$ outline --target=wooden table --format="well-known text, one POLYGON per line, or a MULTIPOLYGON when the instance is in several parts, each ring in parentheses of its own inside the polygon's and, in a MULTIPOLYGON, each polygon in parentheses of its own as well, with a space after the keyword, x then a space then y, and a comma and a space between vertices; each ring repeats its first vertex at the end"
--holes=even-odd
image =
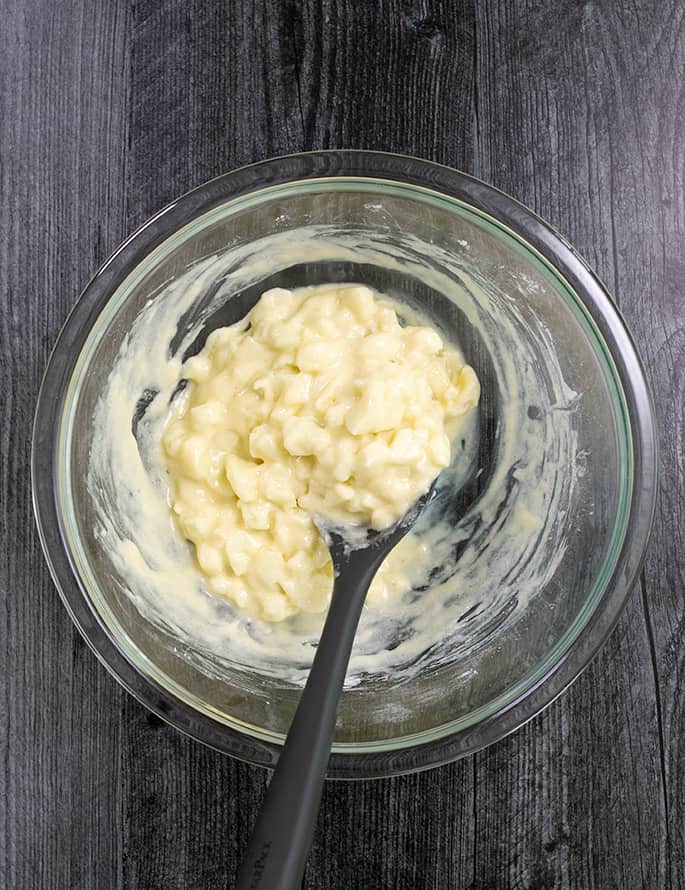
POLYGON ((618 627, 598 658, 565 696, 517 734, 467 760, 417 776, 327 787, 305 887, 356 890, 619 888, 677 889, 685 886, 685 581, 683 490, 685 471, 685 4, 671 0, 437 0, 283 0, 61 0, 6 0, 0 10, 0 401, 0 506, 4 543, 0 566, 0 654, 4 691, 0 738, 0 886, 13 890, 220 888, 230 887, 267 774, 218 755, 161 724, 119 688, 75 632, 44 565, 31 512, 28 470, 32 411, 50 346, 83 285, 127 233, 176 195, 236 165, 282 153, 322 147, 368 147, 425 156, 476 174, 534 207, 581 250, 615 294, 634 333, 653 382, 661 428, 661 497, 647 566, 618 627))

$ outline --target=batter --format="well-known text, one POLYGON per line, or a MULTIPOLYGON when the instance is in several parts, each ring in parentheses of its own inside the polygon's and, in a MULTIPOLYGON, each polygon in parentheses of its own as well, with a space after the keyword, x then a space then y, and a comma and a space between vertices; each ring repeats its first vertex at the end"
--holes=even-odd
MULTIPOLYGON (((334 572, 328 551, 311 517, 319 514, 340 523, 384 528, 402 517, 451 459, 451 445, 465 417, 477 404, 480 390, 476 374, 431 326, 402 325, 394 305, 366 286, 325 285, 291 291, 278 288, 266 292, 242 322, 213 332, 201 352, 184 363, 183 376, 190 383, 174 401, 163 437, 173 510, 180 533, 191 542, 208 589, 255 618, 278 622, 299 611, 322 612, 330 600, 334 572)), ((372 603, 408 585, 401 567, 416 546, 411 540, 385 563, 370 594, 372 603)))

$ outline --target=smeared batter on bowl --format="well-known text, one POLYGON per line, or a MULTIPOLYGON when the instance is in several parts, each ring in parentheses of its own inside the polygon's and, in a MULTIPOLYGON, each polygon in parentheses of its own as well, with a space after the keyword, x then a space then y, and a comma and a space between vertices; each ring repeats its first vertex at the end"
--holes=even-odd
MULTIPOLYGON (((140 314, 124 344, 97 409, 88 483, 99 518, 96 534, 127 582, 134 605, 144 617, 170 632, 198 668, 219 677, 225 661, 293 682, 303 682, 323 618, 301 613, 277 624, 252 620, 224 600, 206 592, 191 551, 170 519, 167 481, 158 452, 169 405, 181 379, 184 357, 209 318, 236 295, 272 274, 300 262, 340 262, 374 265, 412 276, 457 305, 479 335, 491 359, 500 401, 495 462, 483 491, 460 518, 440 512, 467 479, 477 472, 478 418, 475 410, 462 430, 449 467, 441 475, 441 490, 414 530, 411 540, 423 559, 413 556, 402 564, 405 591, 387 605, 364 611, 346 684, 351 685, 367 674, 388 674, 400 680, 449 662, 461 651, 482 645, 517 614, 554 573, 565 552, 565 511, 574 483, 576 440, 570 417, 576 394, 568 390, 553 355, 542 377, 529 344, 532 335, 543 342, 549 335, 534 317, 504 312, 488 290, 488 283, 445 251, 408 236, 397 237, 392 253, 370 234, 315 226, 274 235, 204 260, 157 293, 140 314), (132 420, 144 395, 146 408, 133 433, 132 420), (526 409, 531 404, 539 410, 532 418, 526 409)), ((403 293, 389 295, 401 304, 403 293)))
MULTIPOLYGON (((191 542, 207 588, 254 618, 278 622, 299 611, 317 613, 326 609, 332 592, 333 568, 328 549, 311 517, 321 516, 340 524, 383 529, 403 516, 450 461, 452 444, 464 417, 476 406, 480 389, 474 372, 432 327, 401 324, 395 306, 365 286, 323 285, 294 291, 278 288, 267 291, 242 321, 213 331, 201 352, 185 361, 182 373, 187 384, 173 401, 163 440, 174 517, 182 535, 191 542)), ((370 603, 399 591, 409 581, 400 568, 412 546, 409 542, 390 555, 375 578, 370 593, 370 603)))

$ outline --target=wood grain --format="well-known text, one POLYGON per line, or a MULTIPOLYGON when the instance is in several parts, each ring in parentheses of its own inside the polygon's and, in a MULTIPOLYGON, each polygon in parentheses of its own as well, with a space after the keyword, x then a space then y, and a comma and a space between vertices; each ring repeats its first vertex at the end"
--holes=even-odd
POLYGON ((306 888, 441 890, 671 888, 685 886, 684 594, 685 316, 681 291, 685 221, 683 125, 684 9, 676 0, 610 0, 606 3, 490 0, 357 0, 94 0, 90 3, 4 0, 0 58, 0 300, 0 408, 7 421, 0 430, 0 515, 7 545, 0 561, 0 667, 5 675, 0 756, 0 886, 26 890, 49 888, 212 888, 229 887, 267 779, 263 772, 225 758, 173 732, 121 691, 76 635, 48 576, 31 516, 28 472, 31 413, 50 346, 79 289, 125 234, 176 195, 236 165, 276 154, 320 147, 364 147, 418 154, 476 173, 533 206, 582 250, 622 303, 652 377, 661 425, 662 489, 655 536, 642 581, 614 635, 588 671, 558 702, 512 737, 467 760, 425 774, 378 782, 328 784, 305 884, 306 888))
POLYGON ((0 886, 10 888, 115 887, 121 884, 122 862, 120 750, 121 704, 124 694, 97 663, 76 632, 59 599, 41 555, 30 506, 29 465, 32 412, 49 349, 66 314, 89 277, 125 234, 124 178, 127 131, 127 49, 130 30, 126 6, 106 3, 52 5, 3 3, 1 116, 2 208, 0 215, 0 367, 2 373, 0 459, 3 554, 0 558, 0 656, 3 696, 0 762, 0 886))

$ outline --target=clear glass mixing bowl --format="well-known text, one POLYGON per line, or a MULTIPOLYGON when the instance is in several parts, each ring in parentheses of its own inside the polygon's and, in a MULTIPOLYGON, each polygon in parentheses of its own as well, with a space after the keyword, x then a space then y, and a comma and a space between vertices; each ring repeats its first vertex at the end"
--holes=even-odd
POLYGON ((290 156, 248 166, 207 183, 162 210, 124 243, 90 282, 61 332, 46 373, 36 412, 32 462, 35 511, 46 557, 67 610, 101 661, 134 696, 171 724, 215 748, 257 764, 273 766, 300 692, 298 684, 194 649, 139 612, 94 530, 99 521, 86 482, 95 408, 126 335, 149 301, 165 300, 169 284, 208 256, 227 257, 222 271, 182 321, 181 328, 201 322, 203 332, 241 316, 268 285, 296 286, 334 280, 366 282, 420 309, 457 340, 482 380, 479 463, 469 486, 442 511, 463 527, 466 551, 481 532, 477 510, 496 476, 506 489, 498 515, 492 515, 485 548, 498 548, 497 525, 520 481, 524 461, 507 467, 507 435, 551 431, 562 416, 566 438, 556 454, 554 513, 531 521, 527 548, 509 568, 470 593, 469 605, 451 629, 436 624, 436 640, 449 635, 447 655, 436 661, 424 652, 411 672, 370 674, 343 693, 330 777, 382 776, 426 768, 474 751, 514 730, 556 697, 589 662, 615 622, 641 565, 651 525, 656 489, 656 441, 652 405, 642 366, 621 318, 602 285, 575 251, 549 226, 511 198, 464 174, 418 159, 360 151, 329 151, 290 156), (539 382, 537 402, 508 402, 512 377, 525 371, 539 382), (525 569, 541 547, 547 572, 535 590, 522 594, 525 569), (523 352, 508 354, 503 328, 517 332, 523 352), (249 257, 249 274, 238 274, 249 257))

